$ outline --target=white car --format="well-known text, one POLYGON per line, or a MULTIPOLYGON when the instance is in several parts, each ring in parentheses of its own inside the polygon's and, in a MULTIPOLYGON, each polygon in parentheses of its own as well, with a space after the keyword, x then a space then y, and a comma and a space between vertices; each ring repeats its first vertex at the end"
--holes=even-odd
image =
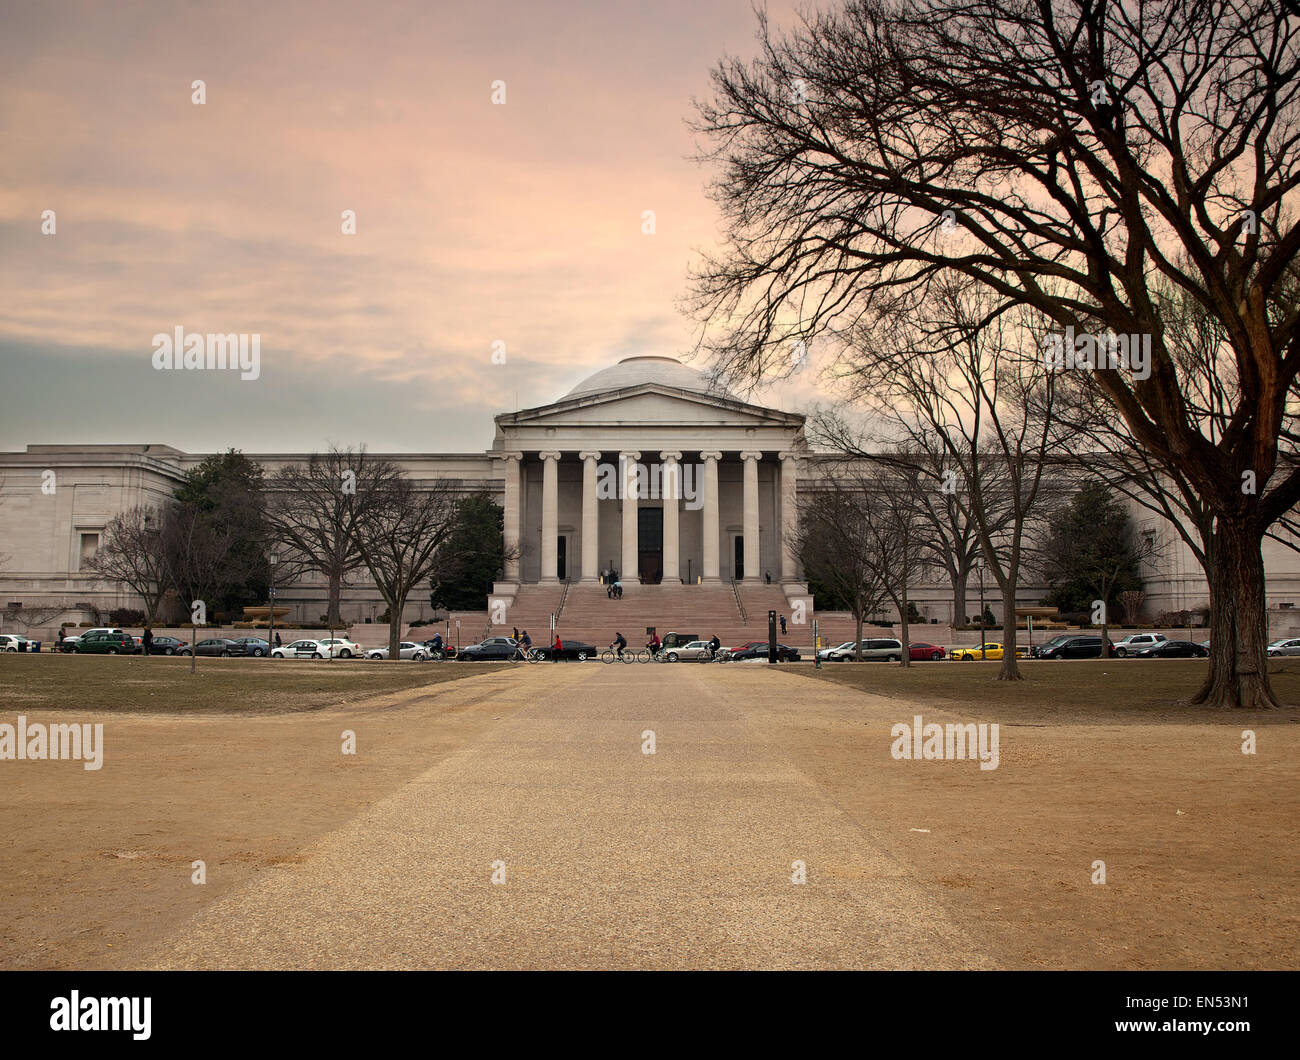
POLYGON ((817 654, 822 661, 833 661, 837 660, 842 656, 851 654, 855 652, 855 642, 849 641, 834 647, 830 647, 819 650, 817 654))
POLYGON ((1162 634, 1154 633, 1142 633, 1140 634, 1132 634, 1113 644, 1112 651, 1116 657, 1123 658, 1127 656, 1152 647, 1168 639, 1162 634))
POLYGON ((272 658, 312 658, 319 659, 327 657, 331 652, 330 645, 326 642, 313 639, 302 639, 282 646, 273 648, 271 654, 272 658))
MULTIPOLYGON (((0 651, 9 652, 18 652, 20 643, 26 645, 33 643, 27 638, 16 635, 6 634, 0 634, 0 651)), ((22 650, 30 650, 30 648, 25 648, 22 650)))
POLYGON ((345 638, 325 638, 317 642, 329 648, 329 653, 332 657, 346 659, 364 656, 365 650, 357 643, 345 638))
POLYGON ((102 634, 125 634, 125 630, 115 627, 96 627, 84 631, 76 635, 65 636, 62 642, 56 642, 55 647, 61 650, 70 652, 74 650, 73 645, 77 644, 82 638, 102 634))
POLYGON ((1269 644, 1266 650, 1269 657, 1300 655, 1300 639, 1294 638, 1285 638, 1269 644))
MULTIPOLYGON (((399 642, 399 659, 406 660, 422 661, 427 657, 428 651, 423 644, 408 642, 399 642)), ((385 660, 389 658, 389 647, 366 650, 365 655, 366 659, 385 660)))

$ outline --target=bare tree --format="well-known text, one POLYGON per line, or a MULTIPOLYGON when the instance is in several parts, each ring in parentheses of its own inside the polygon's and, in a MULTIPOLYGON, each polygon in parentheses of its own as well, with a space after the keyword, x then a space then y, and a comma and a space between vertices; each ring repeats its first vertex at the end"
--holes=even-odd
POLYGON ((169 567, 164 549, 164 525, 171 516, 170 508, 162 509, 147 505, 140 505, 127 510, 113 518, 106 526, 100 548, 88 562, 87 567, 103 577, 126 585, 143 602, 146 624, 155 621, 162 601, 171 585, 169 567))
POLYGON ((1112 332, 1128 337, 1144 363, 1101 358, 1083 366, 1136 442, 1165 473, 1182 476, 1210 517, 1212 658, 1198 701, 1243 708, 1276 706, 1266 671, 1262 538, 1300 499, 1300 463, 1286 459, 1295 381, 1300 374, 1300 309, 1287 284, 1300 250, 1300 228, 1290 216, 1300 182, 1300 20, 1281 5, 1230 0, 917 0, 904 4, 849 0, 780 37, 760 14, 761 57, 752 64, 727 60, 715 73, 715 97, 700 107, 700 125, 722 170, 714 190, 730 224, 725 248, 698 272, 692 305, 717 333, 701 344, 728 373, 754 379, 789 366, 788 343, 835 336, 929 300, 935 286, 957 273, 991 293, 997 307, 1032 306, 1062 334, 1112 332), (1188 409, 1187 380, 1166 342, 1166 320, 1149 284, 1158 275, 1220 322, 1237 392, 1224 395, 1228 431, 1208 435, 1188 409))
POLYGON ((460 492, 458 484, 448 479, 437 479, 418 483, 400 474, 379 476, 371 487, 364 492, 359 489, 355 499, 358 511, 355 532, 359 552, 389 610, 389 659, 398 660, 403 610, 410 593, 429 578, 438 561, 439 553, 457 524, 460 492))
POLYGON ((1127 590, 1119 594, 1119 599, 1124 611, 1126 623, 1133 626, 1137 621, 1140 615, 1141 606, 1145 599, 1146 593, 1140 590, 1127 590))
POLYGON ((844 602, 855 620, 855 655, 861 661, 862 630, 867 618, 879 609, 886 595, 875 537, 868 527, 872 513, 869 496, 835 476, 827 476, 807 492, 800 494, 797 549, 805 574, 844 602))
MULTIPOLYGON (((287 464, 268 480, 266 516, 274 539, 290 553, 285 560, 324 576, 328 584, 327 620, 333 628, 343 625, 340 610, 341 592, 349 573, 364 566, 357 531, 362 512, 356 496, 369 496, 387 486, 399 473, 394 464, 367 455, 364 445, 356 450, 331 445, 327 453, 313 453, 305 464, 287 464)), ((282 566, 281 577, 287 577, 282 566)))

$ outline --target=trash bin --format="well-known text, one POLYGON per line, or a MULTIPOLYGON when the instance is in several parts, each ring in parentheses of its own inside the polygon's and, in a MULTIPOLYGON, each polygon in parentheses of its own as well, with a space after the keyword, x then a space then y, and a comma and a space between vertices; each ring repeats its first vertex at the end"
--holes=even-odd
POLYGON ((39 653, 41 650, 41 641, 34 641, 32 649, 35 652, 39 653))

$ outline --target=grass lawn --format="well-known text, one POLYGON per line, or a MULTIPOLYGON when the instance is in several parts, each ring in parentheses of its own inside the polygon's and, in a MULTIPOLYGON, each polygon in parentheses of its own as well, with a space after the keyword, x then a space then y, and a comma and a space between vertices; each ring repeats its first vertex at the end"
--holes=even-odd
POLYGON ((0 709, 7 713, 55 710, 87 712, 276 714, 315 710, 337 705, 359 703, 371 697, 463 679, 498 667, 449 662, 437 663, 197 658, 194 674, 188 657, 85 656, 44 653, 35 656, 0 653, 0 709))
MULTIPOLYGON (((819 671, 811 667, 789 667, 787 671, 813 679, 835 682, 886 698, 931 703, 984 714, 993 711, 1014 715, 1032 715, 1048 721, 1159 721, 1165 719, 1215 721, 1238 715, 1188 705, 1206 672, 1207 662, 1200 660, 1126 660, 1038 661, 1022 660, 1019 666, 1025 679, 1018 682, 997 681, 1001 662, 915 662, 908 669, 892 663, 825 663, 819 671)), ((1287 708, 1277 718, 1294 717, 1294 708, 1300 705, 1300 661, 1271 660, 1269 669, 1275 694, 1287 708)))

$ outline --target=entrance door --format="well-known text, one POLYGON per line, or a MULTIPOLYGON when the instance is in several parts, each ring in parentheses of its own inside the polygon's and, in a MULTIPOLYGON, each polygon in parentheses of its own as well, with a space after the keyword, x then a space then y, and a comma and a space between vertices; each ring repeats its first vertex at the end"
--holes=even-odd
POLYGON ((638 574, 642 582, 648 584, 657 584, 662 580, 663 508, 638 507, 638 574))
POLYGON ((744 540, 743 535, 737 534, 734 539, 734 579, 738 581, 743 580, 745 575, 744 566, 744 540))
POLYGON ((560 534, 557 538, 557 576, 560 581, 567 581, 567 548, 568 534, 560 534))

